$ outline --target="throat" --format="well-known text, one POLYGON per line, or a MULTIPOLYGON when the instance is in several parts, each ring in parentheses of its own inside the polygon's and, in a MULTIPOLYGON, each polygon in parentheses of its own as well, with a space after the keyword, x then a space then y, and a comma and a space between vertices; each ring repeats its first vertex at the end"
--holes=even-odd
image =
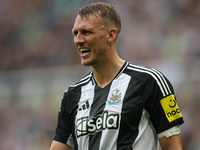
POLYGON ((96 83, 100 88, 104 88, 105 87, 110 83, 112 82, 112 81, 115 77, 114 73, 113 75, 112 75, 107 72, 104 76, 104 74, 101 74, 93 72, 93 77, 96 83))
POLYGON ((103 88, 113 81, 114 78, 122 71, 124 67, 122 66, 125 66, 125 62, 124 60, 121 64, 117 65, 107 65, 106 67, 101 65, 101 67, 93 67, 93 76, 95 80, 99 87, 103 88))

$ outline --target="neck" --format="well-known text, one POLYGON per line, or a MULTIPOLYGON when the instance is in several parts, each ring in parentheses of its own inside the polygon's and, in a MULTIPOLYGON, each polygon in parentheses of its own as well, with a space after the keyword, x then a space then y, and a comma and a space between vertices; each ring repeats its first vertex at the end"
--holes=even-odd
POLYGON ((99 66, 94 66, 92 67, 93 71, 94 78, 97 83, 99 87, 103 88, 104 87, 112 81, 122 67, 125 62, 125 61, 120 58, 118 56, 113 59, 110 59, 112 58, 105 60, 107 61, 102 61, 102 64, 97 65, 99 66))

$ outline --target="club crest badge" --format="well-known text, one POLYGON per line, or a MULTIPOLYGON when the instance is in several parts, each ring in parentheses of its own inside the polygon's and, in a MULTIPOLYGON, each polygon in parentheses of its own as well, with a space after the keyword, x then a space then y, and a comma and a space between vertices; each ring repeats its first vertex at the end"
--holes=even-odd
POLYGON ((120 91, 121 90, 116 90, 115 93, 114 91, 110 97, 110 99, 108 99, 108 103, 112 105, 119 104, 117 103, 121 102, 121 99, 122 95, 120 91))

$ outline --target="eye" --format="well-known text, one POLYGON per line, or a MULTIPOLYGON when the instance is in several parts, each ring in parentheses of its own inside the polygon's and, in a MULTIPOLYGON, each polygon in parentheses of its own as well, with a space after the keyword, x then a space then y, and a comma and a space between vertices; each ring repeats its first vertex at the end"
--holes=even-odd
POLYGON ((83 30, 83 34, 86 35, 92 34, 91 33, 91 31, 87 30, 83 30))
POLYGON ((77 30, 76 32, 75 30, 72 34, 75 36, 78 34, 77 30))

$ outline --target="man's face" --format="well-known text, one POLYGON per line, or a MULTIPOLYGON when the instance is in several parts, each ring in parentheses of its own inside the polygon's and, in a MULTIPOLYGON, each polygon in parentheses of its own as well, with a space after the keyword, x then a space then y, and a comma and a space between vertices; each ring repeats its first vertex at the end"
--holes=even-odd
POLYGON ((88 18, 84 17, 82 17, 82 18, 78 15, 75 21, 74 26, 72 32, 74 36, 74 42, 77 49, 81 58, 81 62, 83 65, 90 66, 95 66, 99 64, 100 64, 104 57, 106 52, 107 36, 107 32, 105 28, 105 26, 103 26, 103 20, 99 15, 98 18, 94 15, 89 15, 88 18))

